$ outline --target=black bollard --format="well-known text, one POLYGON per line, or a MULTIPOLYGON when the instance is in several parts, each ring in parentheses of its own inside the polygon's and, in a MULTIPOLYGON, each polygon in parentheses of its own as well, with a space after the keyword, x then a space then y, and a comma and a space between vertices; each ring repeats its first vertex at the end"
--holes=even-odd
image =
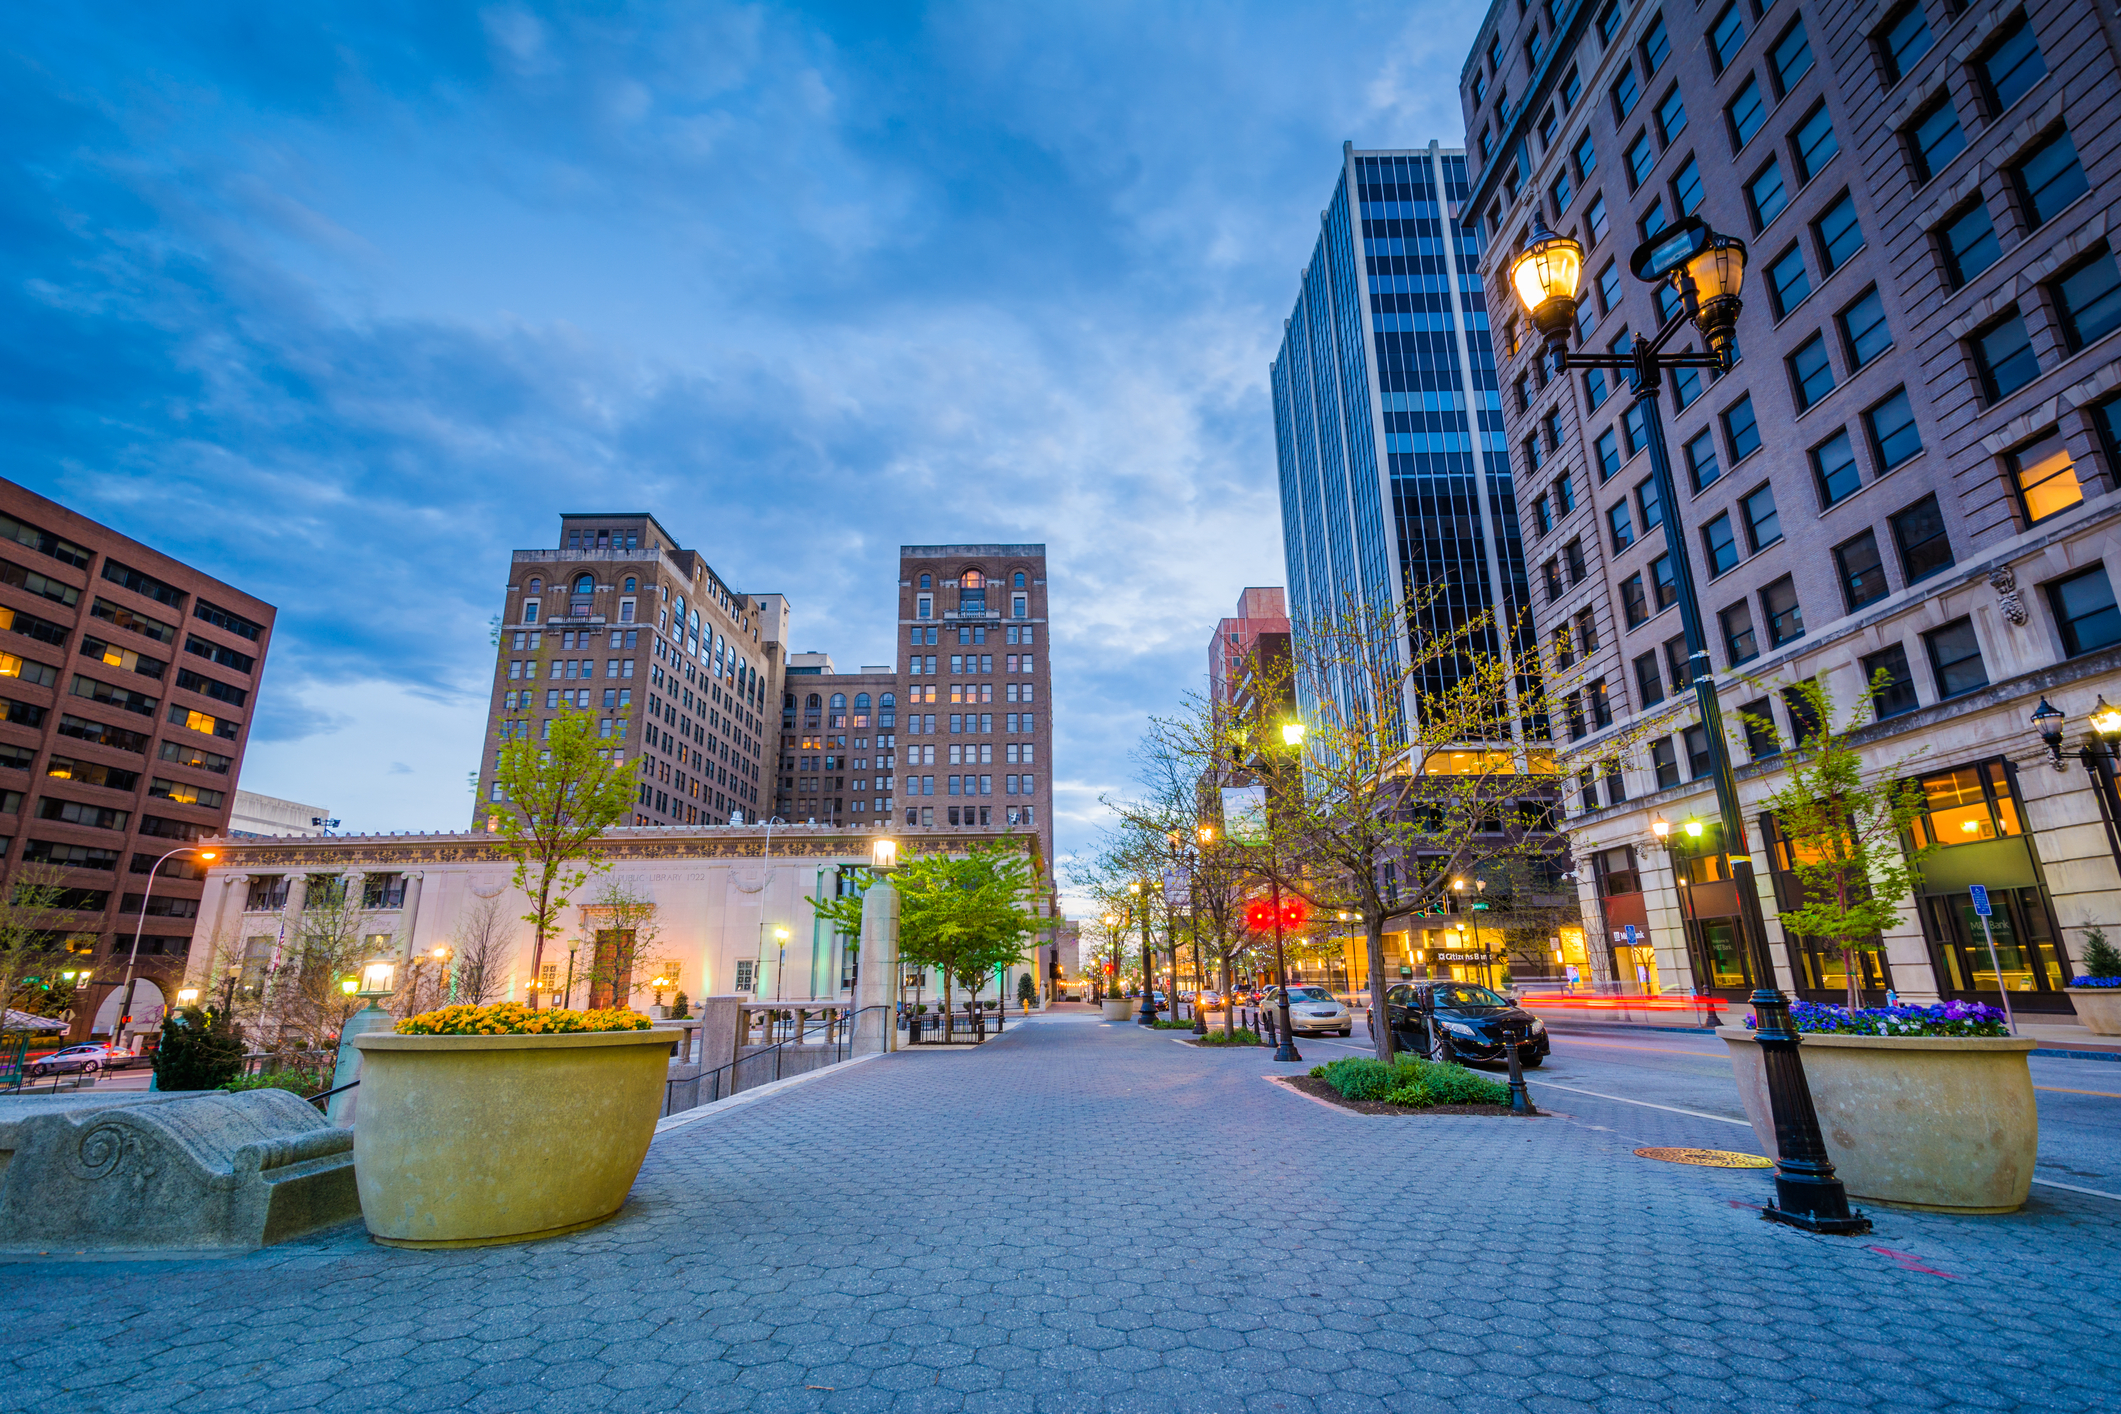
POLYGON ((1511 1113, 1519 1115, 1532 1115, 1537 1113, 1530 1101, 1523 1076, 1519 1049, 1526 1035, 1521 1022, 1513 1021, 1501 1028, 1506 1047, 1511 1113))

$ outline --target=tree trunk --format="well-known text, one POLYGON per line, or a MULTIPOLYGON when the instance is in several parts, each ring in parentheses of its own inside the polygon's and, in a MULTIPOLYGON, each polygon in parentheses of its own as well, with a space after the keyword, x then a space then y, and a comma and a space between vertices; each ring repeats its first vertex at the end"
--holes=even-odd
POLYGON ((953 1039, 951 1033, 951 1012, 954 1005, 953 982, 949 969, 946 965, 943 970, 945 988, 945 1002, 943 1010, 944 1032, 944 1040, 947 1042, 953 1039))
POLYGON ((1847 984, 1847 1006, 1852 1016, 1860 1007, 1861 999, 1860 995, 1862 978, 1859 969, 1859 950, 1854 948, 1844 948, 1845 979, 1847 984))
POLYGON ((1370 1020, 1376 1059, 1390 1065, 1393 1057, 1393 1041, 1385 999, 1386 980, 1384 970, 1383 937, 1383 921, 1374 905, 1366 911, 1366 947, 1370 977, 1370 1020))
POLYGON ((1234 1037, 1234 1002, 1230 999, 1234 984, 1234 979, 1230 955, 1226 950, 1221 956, 1221 972, 1223 1007, 1225 1019, 1224 1036, 1227 1042, 1234 1037))

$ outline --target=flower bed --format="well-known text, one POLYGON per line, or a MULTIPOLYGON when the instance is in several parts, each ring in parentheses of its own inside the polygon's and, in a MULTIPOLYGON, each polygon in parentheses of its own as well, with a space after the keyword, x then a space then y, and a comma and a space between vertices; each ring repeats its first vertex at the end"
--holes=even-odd
POLYGON ((1444 1064, 1402 1055, 1391 1066, 1373 1059, 1350 1057, 1312 1068, 1311 1077, 1324 1081, 1345 1099, 1377 1102, 1425 1109, 1437 1105, 1508 1105, 1509 1087, 1454 1064, 1444 1064))
MULTIPOLYGON (((1843 1006, 1797 1001, 1790 1006, 1794 1028, 1801 1033, 1884 1036, 1939 1037, 2000 1037, 2008 1035, 2002 1009, 1955 1000, 1928 1006, 1906 1005, 1850 1011, 1843 1006)), ((1749 1016, 1744 1025, 1755 1029, 1755 1019, 1749 1016)))
POLYGON ((648 1016, 622 1007, 585 1010, 548 1009, 535 1010, 518 1003, 510 1002, 478 1006, 452 1006, 411 1016, 395 1024, 395 1033, 407 1035, 553 1035, 648 1030, 653 1024, 648 1016))
POLYGON ((2121 976, 2106 976, 2078 975, 2069 985, 2074 988, 2114 988, 2121 989, 2121 976))

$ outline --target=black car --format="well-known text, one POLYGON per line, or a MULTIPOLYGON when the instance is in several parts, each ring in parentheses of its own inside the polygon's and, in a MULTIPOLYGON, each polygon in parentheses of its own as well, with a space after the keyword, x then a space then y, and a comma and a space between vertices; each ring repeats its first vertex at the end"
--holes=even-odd
POLYGON ((1501 1062, 1507 1060, 1504 1026, 1519 1030, 1528 1038, 1517 1048, 1521 1067, 1538 1067, 1552 1050, 1542 1022, 1487 986, 1464 982, 1435 981, 1398 984, 1386 993, 1387 1012, 1398 1048, 1434 1058, 1441 1054, 1441 1038, 1447 1035, 1452 1056, 1459 1061, 1501 1062))

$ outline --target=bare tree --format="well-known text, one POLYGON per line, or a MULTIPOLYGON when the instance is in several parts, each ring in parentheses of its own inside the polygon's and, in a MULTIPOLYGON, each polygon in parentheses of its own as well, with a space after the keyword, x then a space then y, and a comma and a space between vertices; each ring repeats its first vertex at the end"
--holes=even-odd
POLYGON ((453 962, 456 1004, 480 1006, 496 1000, 504 989, 514 946, 511 924, 516 921, 505 915, 499 896, 488 898, 474 896, 459 914, 453 933, 453 962))
POLYGON ((64 873, 48 865, 29 863, 18 866, 8 887, 0 893, 0 997, 7 1007, 43 1014, 41 1007, 26 1005, 25 990, 44 992, 45 986, 58 984, 56 973, 67 955, 59 941, 57 912, 65 897, 64 873))

